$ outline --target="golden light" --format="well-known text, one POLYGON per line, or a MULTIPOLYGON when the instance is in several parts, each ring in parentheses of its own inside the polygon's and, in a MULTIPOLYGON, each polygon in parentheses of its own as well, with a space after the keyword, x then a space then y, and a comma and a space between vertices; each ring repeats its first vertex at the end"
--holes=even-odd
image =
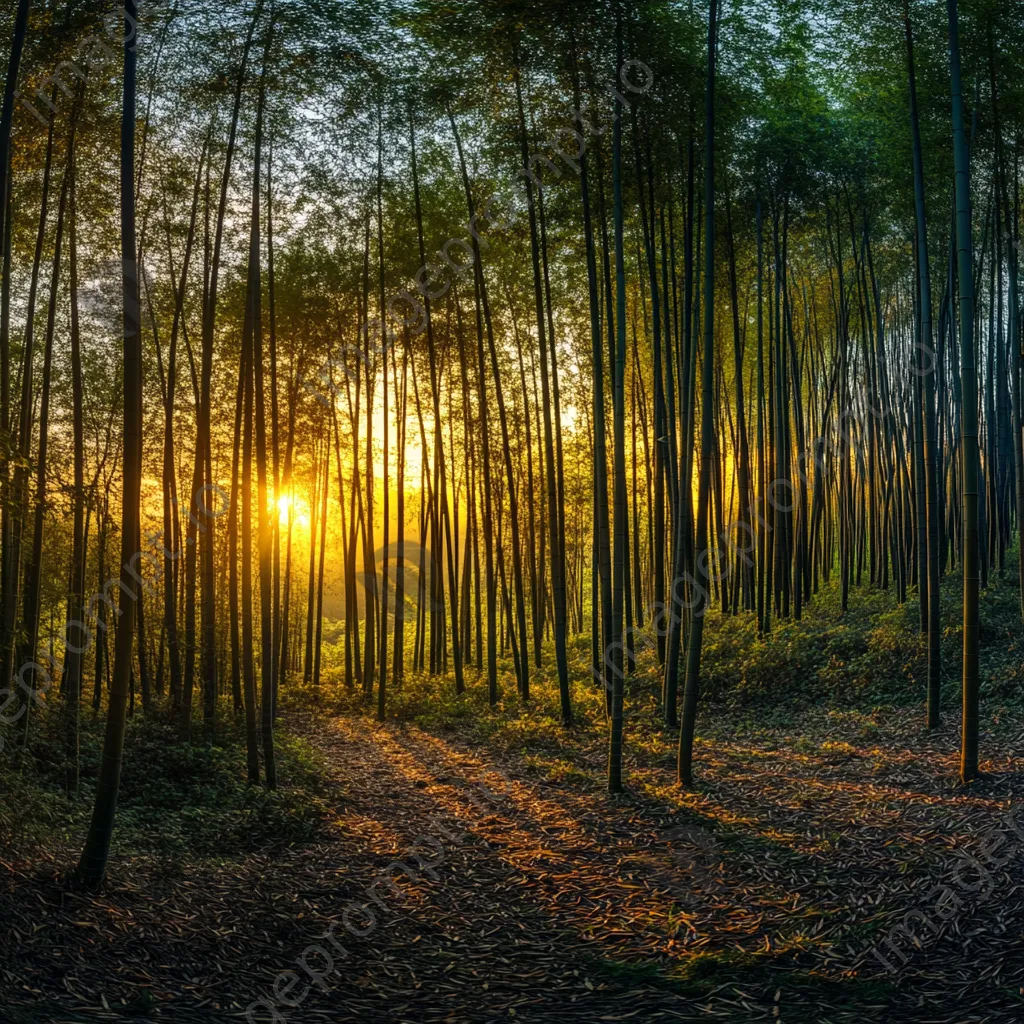
POLYGON ((308 504, 299 497, 291 495, 281 495, 278 500, 279 523, 281 527, 286 528, 288 524, 289 512, 293 517, 293 525, 308 529, 310 524, 308 504))

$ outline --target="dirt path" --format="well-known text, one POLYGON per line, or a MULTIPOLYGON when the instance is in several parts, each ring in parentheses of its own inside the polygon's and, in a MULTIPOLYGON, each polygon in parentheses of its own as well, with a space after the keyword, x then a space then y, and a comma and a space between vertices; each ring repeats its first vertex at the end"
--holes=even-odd
MULTIPOLYGON (((859 978, 835 985, 844 958, 821 937, 862 893, 880 892, 878 873, 857 849, 818 850, 807 809, 823 767, 812 758, 772 765, 759 755, 757 771, 736 756, 709 757, 704 803, 722 813, 716 786, 730 780, 734 802, 775 823, 780 842, 759 844, 701 827, 701 815, 636 795, 613 801, 589 788, 533 778, 527 765, 511 756, 498 763, 417 729, 337 717, 309 727, 308 735, 324 752, 332 779, 328 801, 337 819, 318 842, 233 861, 174 867, 141 859, 113 865, 109 886, 99 898, 69 892, 52 872, 15 877, 0 895, 0 1019, 6 1023, 118 1020, 145 1012, 169 1021, 255 1021, 488 1022, 779 1020, 793 1022, 912 1021, 961 1024, 1020 1020, 1010 994, 1023 973, 1018 916, 996 926, 968 918, 905 967, 898 987, 859 978), (776 774, 798 793, 775 792, 776 812, 757 806, 765 774, 776 774), (687 974, 673 986, 656 973, 655 965, 686 965, 687 974), (840 873, 850 887, 828 903, 840 873)), ((837 780, 818 817, 849 815, 852 797, 837 780)), ((866 820, 865 843, 903 843, 894 826, 866 820)), ((1005 906, 1020 900, 1015 888, 997 895, 1005 906)))
POLYGON ((613 801, 591 787, 537 779, 517 756, 489 763, 483 753, 414 728, 364 731, 362 724, 339 720, 321 738, 372 819, 381 802, 372 779, 366 789, 355 782, 367 755, 385 766, 393 814, 409 843, 412 831, 433 827, 447 858, 438 881, 410 886, 408 898, 416 901, 411 939, 424 963, 416 1019, 428 1019, 440 985, 454 986, 443 1020, 491 1021, 514 1015, 535 1021, 636 1019, 842 1021, 871 1019, 959 1024, 1020 1020, 1024 953, 1018 937, 1024 915, 1015 836, 999 850, 1006 862, 975 895, 969 855, 980 854, 1014 784, 1012 774, 997 775, 970 794, 950 794, 948 757, 916 758, 876 749, 873 769, 867 747, 796 756, 786 750, 707 744, 701 792, 685 810, 649 795, 672 778, 666 767, 634 766, 635 795, 613 801), (934 888, 941 882, 964 899, 946 922, 936 914, 934 888), (642 969, 656 963, 684 966, 678 992, 642 969), (419 944, 431 929, 450 943, 449 950, 419 944), (874 947, 899 969, 895 977, 879 968, 874 947), (923 917, 905 917, 918 909, 944 929, 935 935, 923 917), (450 842, 443 828, 465 834, 450 842), (725 821, 725 831, 701 826, 725 821))
MULTIPOLYGON (((612 850, 617 828, 632 835, 611 806, 606 819, 572 821, 559 803, 545 800, 538 787, 492 772, 481 760, 455 752, 417 730, 374 726, 364 720, 332 719, 308 732, 328 757, 337 820, 321 842, 240 860, 179 866, 141 857, 112 864, 107 886, 98 897, 71 891, 51 864, 12 872, 0 897, 0 1020, 11 1023, 115 1020, 146 1014, 172 1021, 252 1020, 429 1022, 651 1020, 706 1019, 689 1001, 652 985, 608 977, 587 935, 597 932, 610 952, 636 939, 627 919, 643 886, 616 877, 617 855, 602 849, 591 830, 605 831, 612 850), (604 935, 604 921, 614 912, 623 915, 618 932, 604 935)), ((71 863, 71 850, 55 852, 54 865, 71 863)), ((664 943, 664 936, 653 931, 646 941, 664 943)), ((731 1016, 724 1004, 712 1016, 731 1016)))
MULTIPOLYGON (((324 915, 349 955, 344 987, 356 987, 361 1018, 402 1021, 494 1021, 697 1020, 728 1015, 723 1005, 711 1016, 681 997, 649 985, 610 981, 590 937, 599 932, 607 959, 636 941, 646 887, 620 876, 619 838, 637 834, 614 806, 599 816, 580 808, 578 817, 512 770, 458 750, 416 729, 374 728, 361 721, 338 719, 328 723, 318 738, 347 787, 346 829, 375 851, 378 871, 361 881, 347 906, 324 915), (354 908, 367 904, 376 924, 364 938, 345 933, 346 920, 358 931, 370 927, 369 918, 354 908), (612 933, 604 929, 610 915, 619 921, 612 933), (410 881, 398 863, 408 866, 416 877, 410 881), (394 890, 384 879, 396 879, 394 890)), ((672 941, 651 928, 643 940, 651 946, 672 941)), ((331 995, 309 995, 311 1020, 314 1002, 332 1003, 331 995)))

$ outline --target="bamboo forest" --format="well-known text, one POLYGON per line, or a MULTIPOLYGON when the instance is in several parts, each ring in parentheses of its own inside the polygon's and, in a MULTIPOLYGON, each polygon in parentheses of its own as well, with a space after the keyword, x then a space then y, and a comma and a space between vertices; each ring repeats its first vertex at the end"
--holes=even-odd
POLYGON ((149 1019, 185 1024, 726 1022, 1000 1024, 1024 1021, 1024 382, 1020 279, 1024 149, 1024 4, 1017 0, 206 0, 0 0, 0 858, 0 1024, 62 1024, 149 1019))

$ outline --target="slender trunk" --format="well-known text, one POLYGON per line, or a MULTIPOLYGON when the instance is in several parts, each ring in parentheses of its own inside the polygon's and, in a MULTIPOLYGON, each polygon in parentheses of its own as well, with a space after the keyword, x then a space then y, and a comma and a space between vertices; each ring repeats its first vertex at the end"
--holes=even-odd
POLYGON ((232 115, 221 185, 208 283, 203 310, 199 417, 197 435, 195 486, 190 496, 191 514, 201 519, 201 616, 203 683, 207 697, 204 707, 207 734, 212 736, 217 686, 215 611, 215 572, 214 529, 216 519, 223 510, 214 512, 218 487, 207 468, 211 462, 211 431, 213 355, 221 248, 242 92, 252 40, 262 9, 262 0, 257 0, 244 45, 234 94, 232 115))
MULTIPOLYGON (((22 635, 17 657, 19 684, 26 686, 25 714, 22 719, 22 742, 27 743, 31 709, 36 689, 37 669, 42 668, 38 661, 40 599, 42 572, 44 520, 46 504, 46 467, 49 425, 50 387, 63 232, 74 145, 74 124, 72 124, 68 156, 59 201, 44 346, 39 417, 39 439, 37 453, 32 544, 30 557, 26 565, 23 598, 22 635)), ((50 684, 50 674, 43 668, 43 684, 39 691, 46 690, 50 684)))
MULTIPOLYGON (((515 609, 518 633, 521 643, 522 658, 518 659, 520 694, 525 701, 529 698, 529 660, 525 657, 527 641, 526 615, 519 526, 519 510, 505 402, 486 287, 486 281, 481 261, 479 244, 474 233, 472 242, 476 275, 486 327, 488 347, 498 409, 507 484, 513 554, 513 579, 515 594, 515 609)), ((465 194, 470 218, 475 218, 471 188, 454 119, 449 113, 459 153, 465 194)), ((571 709, 567 702, 567 688, 562 701, 563 724, 571 725, 571 709)))
MULTIPOLYGON (((22 567, 22 545, 25 528, 28 496, 33 404, 32 391, 34 346, 34 324, 37 290, 47 223, 54 134, 54 124, 51 120, 47 141, 43 175, 40 215, 29 286, 22 360, 19 419, 17 434, 11 437, 9 448, 17 453, 18 458, 13 475, 13 485, 4 502, 4 510, 10 521, 4 547, 3 586, 4 590, 4 615, 2 635, 0 639, 0 679, 9 682, 12 678, 16 645, 15 628, 17 621, 18 585, 22 567)), ((22 713, 28 718, 32 698, 28 689, 22 713)))
MULTIPOLYGON (((382 426, 382 537, 381 610, 379 628, 379 654, 377 719, 384 722, 386 715, 388 615, 388 551, 390 526, 389 435, 387 352, 391 346, 391 336, 387 321, 385 305, 385 280, 382 195, 383 187, 383 126, 381 110, 378 104, 377 220, 379 311, 381 338, 382 426)), ((453 622, 455 618, 455 610, 453 606, 453 622)))
MULTIPOLYGON (((307 588, 305 647, 303 666, 303 684, 311 685, 313 677, 313 643, 315 612, 316 560, 316 543, 319 514, 319 486, 323 485, 320 480, 319 469, 320 463, 315 440, 313 450, 313 481, 311 491, 309 539, 309 556, 307 588)), ((369 605, 369 596, 366 603, 369 605)))
POLYGON ((260 252, 260 210, 261 202, 260 181, 263 116, 265 97, 266 63, 271 49, 274 27, 272 22, 268 30, 257 110, 254 159, 249 265, 249 281, 253 378, 255 397, 255 431, 257 474, 257 517, 259 573, 261 651, 261 732, 266 788, 276 789, 276 771, 273 734, 274 697, 273 576, 273 532, 272 517, 277 513, 275 492, 269 495, 271 504, 268 509, 268 482, 266 414, 263 369, 260 252))
MULTIPOLYGON (((610 792, 619 793, 623 790, 622 770, 623 710, 624 692, 623 637, 625 565, 627 554, 625 447, 625 409, 624 394, 626 331, 626 303, 623 230, 622 163, 622 101, 616 93, 613 135, 613 206, 615 261, 616 330, 613 417, 614 512, 613 523, 613 605, 609 647, 612 652, 611 664, 607 666, 612 675, 611 685, 608 787, 610 792)), ((616 68, 622 67, 623 55, 621 7, 616 5, 616 68)))
POLYGON ((78 870, 79 880, 89 888, 97 888, 104 880, 112 835, 119 786, 134 627, 134 606, 139 587, 131 568, 139 544, 140 478, 140 454, 142 419, 142 345, 135 221, 134 180, 137 14, 135 0, 125 0, 124 80, 121 131, 121 239, 124 291, 123 330, 124 397, 122 466, 123 472, 119 622, 115 653, 115 662, 94 812, 78 870))
MULTIPOLYGON (((551 415, 551 398, 548 368, 548 352, 549 342, 554 356, 555 338, 548 339, 545 327, 544 294, 542 282, 540 244, 532 178, 527 174, 524 178, 528 203, 536 314, 543 400, 544 442, 551 558, 552 593, 556 658, 563 724, 570 724, 572 715, 569 688, 566 640, 564 553, 561 549, 559 493, 551 415)), ((516 59, 513 67, 520 131, 520 153, 524 170, 530 170, 519 67, 516 59)))
POLYGON ((930 265, 928 249, 923 162, 918 116, 912 28, 906 3, 904 9, 910 96, 910 115, 912 131, 919 287, 921 365, 927 362, 923 374, 925 487, 926 491, 927 543, 928 667, 927 704, 927 721, 929 728, 938 727, 940 717, 940 630, 939 559, 937 435, 935 407, 935 356, 932 319, 930 265))
POLYGON ((70 325, 74 462, 73 541, 71 576, 67 621, 64 638, 66 649, 64 697, 65 705, 65 788, 69 799, 77 796, 79 785, 79 714, 82 685, 83 654, 88 644, 88 636, 82 626, 85 596, 86 530, 83 526, 85 503, 84 460, 84 394, 78 297, 77 230, 75 194, 75 152, 72 144, 69 156, 70 191, 69 196, 69 270, 71 321, 70 325), (77 635, 72 638, 73 626, 77 628, 77 635))
POLYGON ((323 607, 327 514, 330 470, 330 431, 329 426, 325 432, 323 465, 319 520, 320 525, 319 556, 316 589, 315 637, 313 652, 312 685, 317 700, 319 696, 322 644, 323 607))
MULTIPOLYGON (((701 466, 699 481, 696 537, 697 567, 706 567, 708 555, 708 521, 712 466, 715 451, 714 428, 714 380, 715 188, 714 178, 715 84, 718 10, 719 0, 713 0, 709 14, 707 83, 705 125, 705 238, 704 242, 705 256, 703 311, 704 315, 704 343, 702 381, 701 466)), ((687 667, 679 742, 678 777, 680 784, 690 788, 693 784, 692 756, 699 690, 701 649, 705 614, 709 601, 703 582, 696 583, 697 599, 687 645, 687 667)), ((703 574, 706 582, 709 575, 705 569, 703 574)))
MULTIPOLYGON (((188 232, 181 271, 180 283, 175 289, 173 318, 169 345, 164 402, 164 439, 162 473, 164 581, 164 628, 167 636, 172 706, 180 702, 182 685, 175 586, 175 567, 183 552, 174 543, 174 510, 176 499, 176 470, 174 440, 174 406, 176 391, 177 345, 182 323, 184 298, 194 240, 203 171, 209 140, 204 143, 197 170, 188 232)), ((168 220, 168 248, 170 256, 170 225, 168 220)), ((172 286, 174 281, 173 265, 171 271, 172 286)))
POLYGON ((961 455, 963 546, 963 624, 961 781, 968 782, 977 774, 978 760, 979 648, 978 451, 977 382, 974 347, 974 320, 975 316, 970 193, 970 157, 964 119, 958 28, 958 0, 947 0, 950 63, 955 184, 957 270, 959 288, 959 323, 961 390, 961 455))

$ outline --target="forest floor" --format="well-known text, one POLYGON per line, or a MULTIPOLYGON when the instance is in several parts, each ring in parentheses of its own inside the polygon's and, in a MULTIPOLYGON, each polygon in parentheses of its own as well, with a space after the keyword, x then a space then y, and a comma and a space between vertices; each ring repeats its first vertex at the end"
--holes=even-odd
MULTIPOLYGON (((271 796, 238 783, 238 751, 178 753, 162 799, 152 797, 158 743, 131 733, 119 829, 107 885, 98 896, 71 891, 65 884, 87 822, 87 806, 69 812, 60 798, 18 816, 19 783, 0 802, 0 825, 18 828, 18 840, 0 848, 0 1021, 19 1024, 146 1018, 186 1022, 239 1020, 408 1022, 782 1021, 833 1024, 866 1020, 977 1024, 1024 1018, 1024 818, 1006 820, 1007 809, 1023 788, 1024 722, 1019 704, 991 692, 984 706, 981 780, 958 787, 958 712, 953 681, 946 681, 944 725, 929 734, 913 686, 881 702, 868 692, 824 695, 816 702, 785 690, 754 703, 713 698, 701 712, 694 793, 675 787, 675 734, 658 723, 652 670, 638 673, 627 694, 626 794, 610 798, 604 786, 606 736, 600 694, 574 674, 577 725, 566 733, 551 715, 555 695, 549 678, 538 679, 529 709, 512 699, 489 711, 479 685, 457 698, 439 681, 411 680, 394 696, 395 720, 376 725, 337 693, 314 714, 289 710, 280 731, 282 790, 271 796)), ((836 655, 826 645, 813 656, 815 684, 836 655)), ((1019 658, 1015 639, 992 646, 995 660, 1019 658)), ((915 676, 916 640, 897 654, 915 676)), ((883 638, 865 634, 856 627, 862 657, 883 638)))

